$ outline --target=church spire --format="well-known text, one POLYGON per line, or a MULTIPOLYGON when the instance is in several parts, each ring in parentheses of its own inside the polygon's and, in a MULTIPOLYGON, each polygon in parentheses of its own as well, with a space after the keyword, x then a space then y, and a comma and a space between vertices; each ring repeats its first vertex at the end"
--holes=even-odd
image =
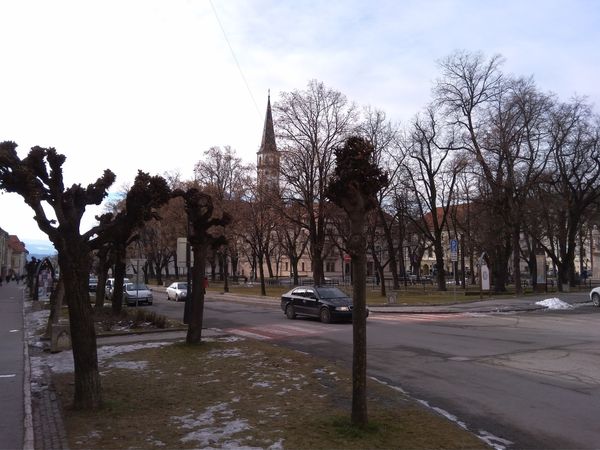
POLYGON ((266 153, 277 152, 272 115, 270 99, 270 89, 268 93, 268 98, 266 114, 263 132, 261 144, 259 151, 259 153, 266 153))
POLYGON ((267 107, 264 126, 261 143, 257 156, 257 172, 259 185, 266 186, 272 190, 279 191, 279 173, 280 169, 279 162, 280 156, 276 145, 270 98, 270 89, 268 95, 267 107))

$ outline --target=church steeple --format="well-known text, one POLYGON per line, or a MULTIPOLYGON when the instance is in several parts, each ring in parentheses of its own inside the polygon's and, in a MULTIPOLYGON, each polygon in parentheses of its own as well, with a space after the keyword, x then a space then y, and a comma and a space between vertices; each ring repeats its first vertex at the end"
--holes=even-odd
POLYGON ((258 153, 264 153, 277 152, 274 130, 271 107, 270 98, 270 90, 269 90, 267 106, 266 114, 263 132, 261 144, 260 148, 258 153))
POLYGON ((275 138, 270 99, 270 90, 268 96, 267 107, 264 126, 261 143, 257 156, 257 174, 259 187, 265 188, 272 192, 279 192, 280 155, 277 149, 275 138))

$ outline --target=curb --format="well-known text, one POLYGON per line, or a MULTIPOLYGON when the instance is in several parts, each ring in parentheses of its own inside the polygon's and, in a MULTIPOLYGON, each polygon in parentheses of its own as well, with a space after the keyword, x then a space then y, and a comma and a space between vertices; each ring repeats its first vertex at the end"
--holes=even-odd
POLYGON ((23 330, 24 364, 23 386, 24 396, 24 435, 23 450, 34 450, 34 437, 31 392, 31 368, 28 349, 29 345, 25 317, 25 292, 23 289, 23 304, 23 330))

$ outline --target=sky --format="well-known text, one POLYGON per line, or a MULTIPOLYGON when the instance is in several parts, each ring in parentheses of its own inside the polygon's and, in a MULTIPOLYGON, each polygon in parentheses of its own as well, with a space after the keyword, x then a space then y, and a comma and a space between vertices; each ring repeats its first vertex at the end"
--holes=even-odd
MULTIPOLYGON (((0 141, 16 141, 21 158, 34 146, 53 147, 68 157, 64 166, 66 184, 94 182, 108 167, 118 176, 110 194, 116 194, 131 184, 139 168, 152 174, 177 173, 191 179, 194 166, 210 147, 230 145, 246 162, 255 162, 261 138, 268 89, 275 103, 282 92, 304 89, 311 78, 345 94, 350 101, 382 109, 393 122, 406 123, 430 101, 432 84, 440 73, 437 62, 457 50, 504 55, 504 72, 520 76, 532 76, 541 90, 555 92, 562 100, 584 94, 600 113, 600 1, 474 0, 330 0, 95 0, 0 0, 0 141)), ((0 228, 24 240, 30 248, 47 239, 32 219, 32 212, 16 194, 0 194, 0 228)), ((81 231, 89 230, 102 207, 88 208, 81 231)))

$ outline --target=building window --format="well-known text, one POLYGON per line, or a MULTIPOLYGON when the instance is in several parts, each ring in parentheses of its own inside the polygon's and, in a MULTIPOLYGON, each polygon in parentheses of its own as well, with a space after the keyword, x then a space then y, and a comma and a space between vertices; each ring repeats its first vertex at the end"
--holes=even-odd
POLYGON ((305 270, 305 264, 303 261, 301 264, 301 271, 304 272, 305 270))
POLYGON ((330 262, 326 262, 326 272, 335 272, 335 262, 334 262, 328 261, 330 262))
POLYGON ((286 271, 290 270, 288 268, 288 262, 285 262, 285 271, 286 271))

